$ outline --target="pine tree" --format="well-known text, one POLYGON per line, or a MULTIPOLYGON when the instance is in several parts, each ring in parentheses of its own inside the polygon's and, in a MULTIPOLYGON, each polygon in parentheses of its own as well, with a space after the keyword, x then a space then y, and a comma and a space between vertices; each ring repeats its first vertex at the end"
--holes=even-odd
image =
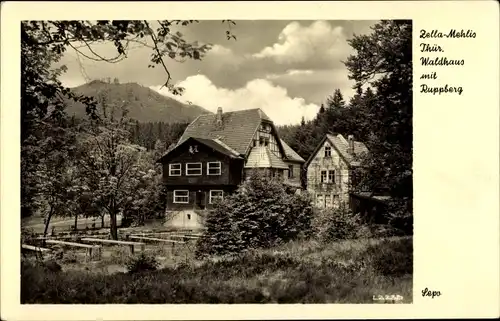
POLYGON ((334 91, 334 94, 328 97, 327 102, 328 110, 333 110, 340 109, 345 107, 345 102, 342 94, 339 88, 334 91))

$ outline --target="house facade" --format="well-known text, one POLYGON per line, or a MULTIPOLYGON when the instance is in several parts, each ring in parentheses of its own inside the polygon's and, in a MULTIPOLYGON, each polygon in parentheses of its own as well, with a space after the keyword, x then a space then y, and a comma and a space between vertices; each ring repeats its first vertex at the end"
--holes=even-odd
POLYGON ((307 189, 314 201, 314 205, 319 208, 331 208, 338 207, 341 203, 349 204, 349 194, 353 176, 352 172, 355 167, 360 165, 358 158, 368 151, 365 145, 359 141, 355 141, 353 136, 349 135, 347 139, 340 134, 327 134, 321 141, 305 164, 307 175, 307 189))
POLYGON ((223 113, 220 107, 216 114, 201 115, 188 126, 175 147, 158 160, 163 166, 163 179, 167 189, 166 211, 167 215, 167 224, 176 227, 193 228, 202 227, 204 214, 213 207, 216 201, 235 191, 240 183, 247 177, 250 171, 256 170, 272 177, 282 177, 284 182, 289 185, 300 187, 300 173, 304 160, 283 141, 279 137, 273 121, 259 109, 254 109, 223 113))

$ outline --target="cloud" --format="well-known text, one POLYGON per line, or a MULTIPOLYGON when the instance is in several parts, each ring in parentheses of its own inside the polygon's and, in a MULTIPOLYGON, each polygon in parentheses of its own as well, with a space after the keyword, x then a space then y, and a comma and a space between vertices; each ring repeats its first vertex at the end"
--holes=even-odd
POLYGON ((354 88, 353 90, 354 81, 348 79, 348 73, 347 69, 308 70, 296 70, 292 69, 284 73, 278 73, 268 74, 265 78, 272 81, 275 85, 286 88, 289 95, 292 96, 304 97, 307 101, 318 104, 324 103, 329 95, 333 94, 335 89, 340 89, 346 100, 354 94, 354 88))
POLYGON ((218 55, 233 55, 233 54, 232 50, 221 45, 216 44, 214 45, 213 45, 209 52, 209 54, 218 55))
POLYGON ((295 76, 310 75, 314 74, 314 71, 312 70, 304 70, 290 69, 285 72, 286 73, 279 74, 273 73, 266 75, 266 79, 277 79, 289 76, 295 76))
MULTIPOLYGON (((184 81, 179 82, 177 85, 185 88, 185 91, 180 100, 184 102, 191 102, 201 106, 211 111, 215 112, 219 106, 225 111, 231 111, 255 108, 261 108, 277 125, 292 124, 298 124, 303 116, 306 120, 313 119, 317 113, 319 108, 317 104, 308 103, 302 98, 290 96, 285 88, 275 85, 267 79, 255 79, 247 82, 245 86, 235 89, 222 88, 214 85, 211 80, 204 75, 188 76, 184 81)), ((151 88, 167 96, 173 97, 166 89, 159 89, 158 85, 151 88)))
POLYGON ((349 46, 342 26, 333 27, 330 23, 323 21, 316 21, 305 27, 298 22, 289 23, 278 36, 278 41, 272 45, 264 48, 259 52, 252 55, 256 59, 271 59, 279 64, 306 64, 320 66, 324 68, 332 66, 339 63, 341 59, 345 59, 352 49, 349 46))

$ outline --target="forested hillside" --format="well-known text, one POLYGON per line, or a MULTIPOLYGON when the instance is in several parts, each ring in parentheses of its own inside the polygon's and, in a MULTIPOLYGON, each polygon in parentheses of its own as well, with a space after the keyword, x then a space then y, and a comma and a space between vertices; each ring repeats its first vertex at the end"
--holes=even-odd
MULTIPOLYGON (((95 80, 88 83, 71 89, 76 94, 94 98, 99 104, 99 112, 111 113, 114 106, 116 113, 123 108, 126 108, 129 117, 140 122, 149 122, 182 123, 189 122, 201 114, 211 113, 200 106, 185 104, 174 99, 160 94, 149 88, 140 85, 136 83, 120 83, 116 78, 113 82, 109 81, 95 80), (109 110, 102 110, 103 105, 107 106, 109 110)), ((85 104, 70 99, 66 99, 67 106, 66 111, 69 116, 84 117, 86 116, 85 104)))

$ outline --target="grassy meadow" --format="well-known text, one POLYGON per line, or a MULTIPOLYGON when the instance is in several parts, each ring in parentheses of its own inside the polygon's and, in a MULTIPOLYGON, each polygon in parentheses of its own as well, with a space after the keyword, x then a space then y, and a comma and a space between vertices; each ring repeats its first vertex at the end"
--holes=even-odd
POLYGON ((172 248, 150 245, 146 249, 147 257, 154 258, 158 263, 158 269, 153 271, 127 272, 127 264, 132 258, 125 249, 112 247, 100 261, 84 263, 82 259, 69 252, 61 259, 62 271, 52 271, 45 266, 28 259, 23 259, 21 271, 21 300, 23 304, 44 303, 89 303, 93 304, 114 303, 308 303, 412 303, 413 250, 411 237, 394 237, 381 239, 362 239, 325 243, 310 240, 294 241, 273 248, 247 251, 236 256, 216 257, 196 259, 193 246, 172 248), (400 295, 404 299, 400 301, 372 300, 376 295, 400 295))

